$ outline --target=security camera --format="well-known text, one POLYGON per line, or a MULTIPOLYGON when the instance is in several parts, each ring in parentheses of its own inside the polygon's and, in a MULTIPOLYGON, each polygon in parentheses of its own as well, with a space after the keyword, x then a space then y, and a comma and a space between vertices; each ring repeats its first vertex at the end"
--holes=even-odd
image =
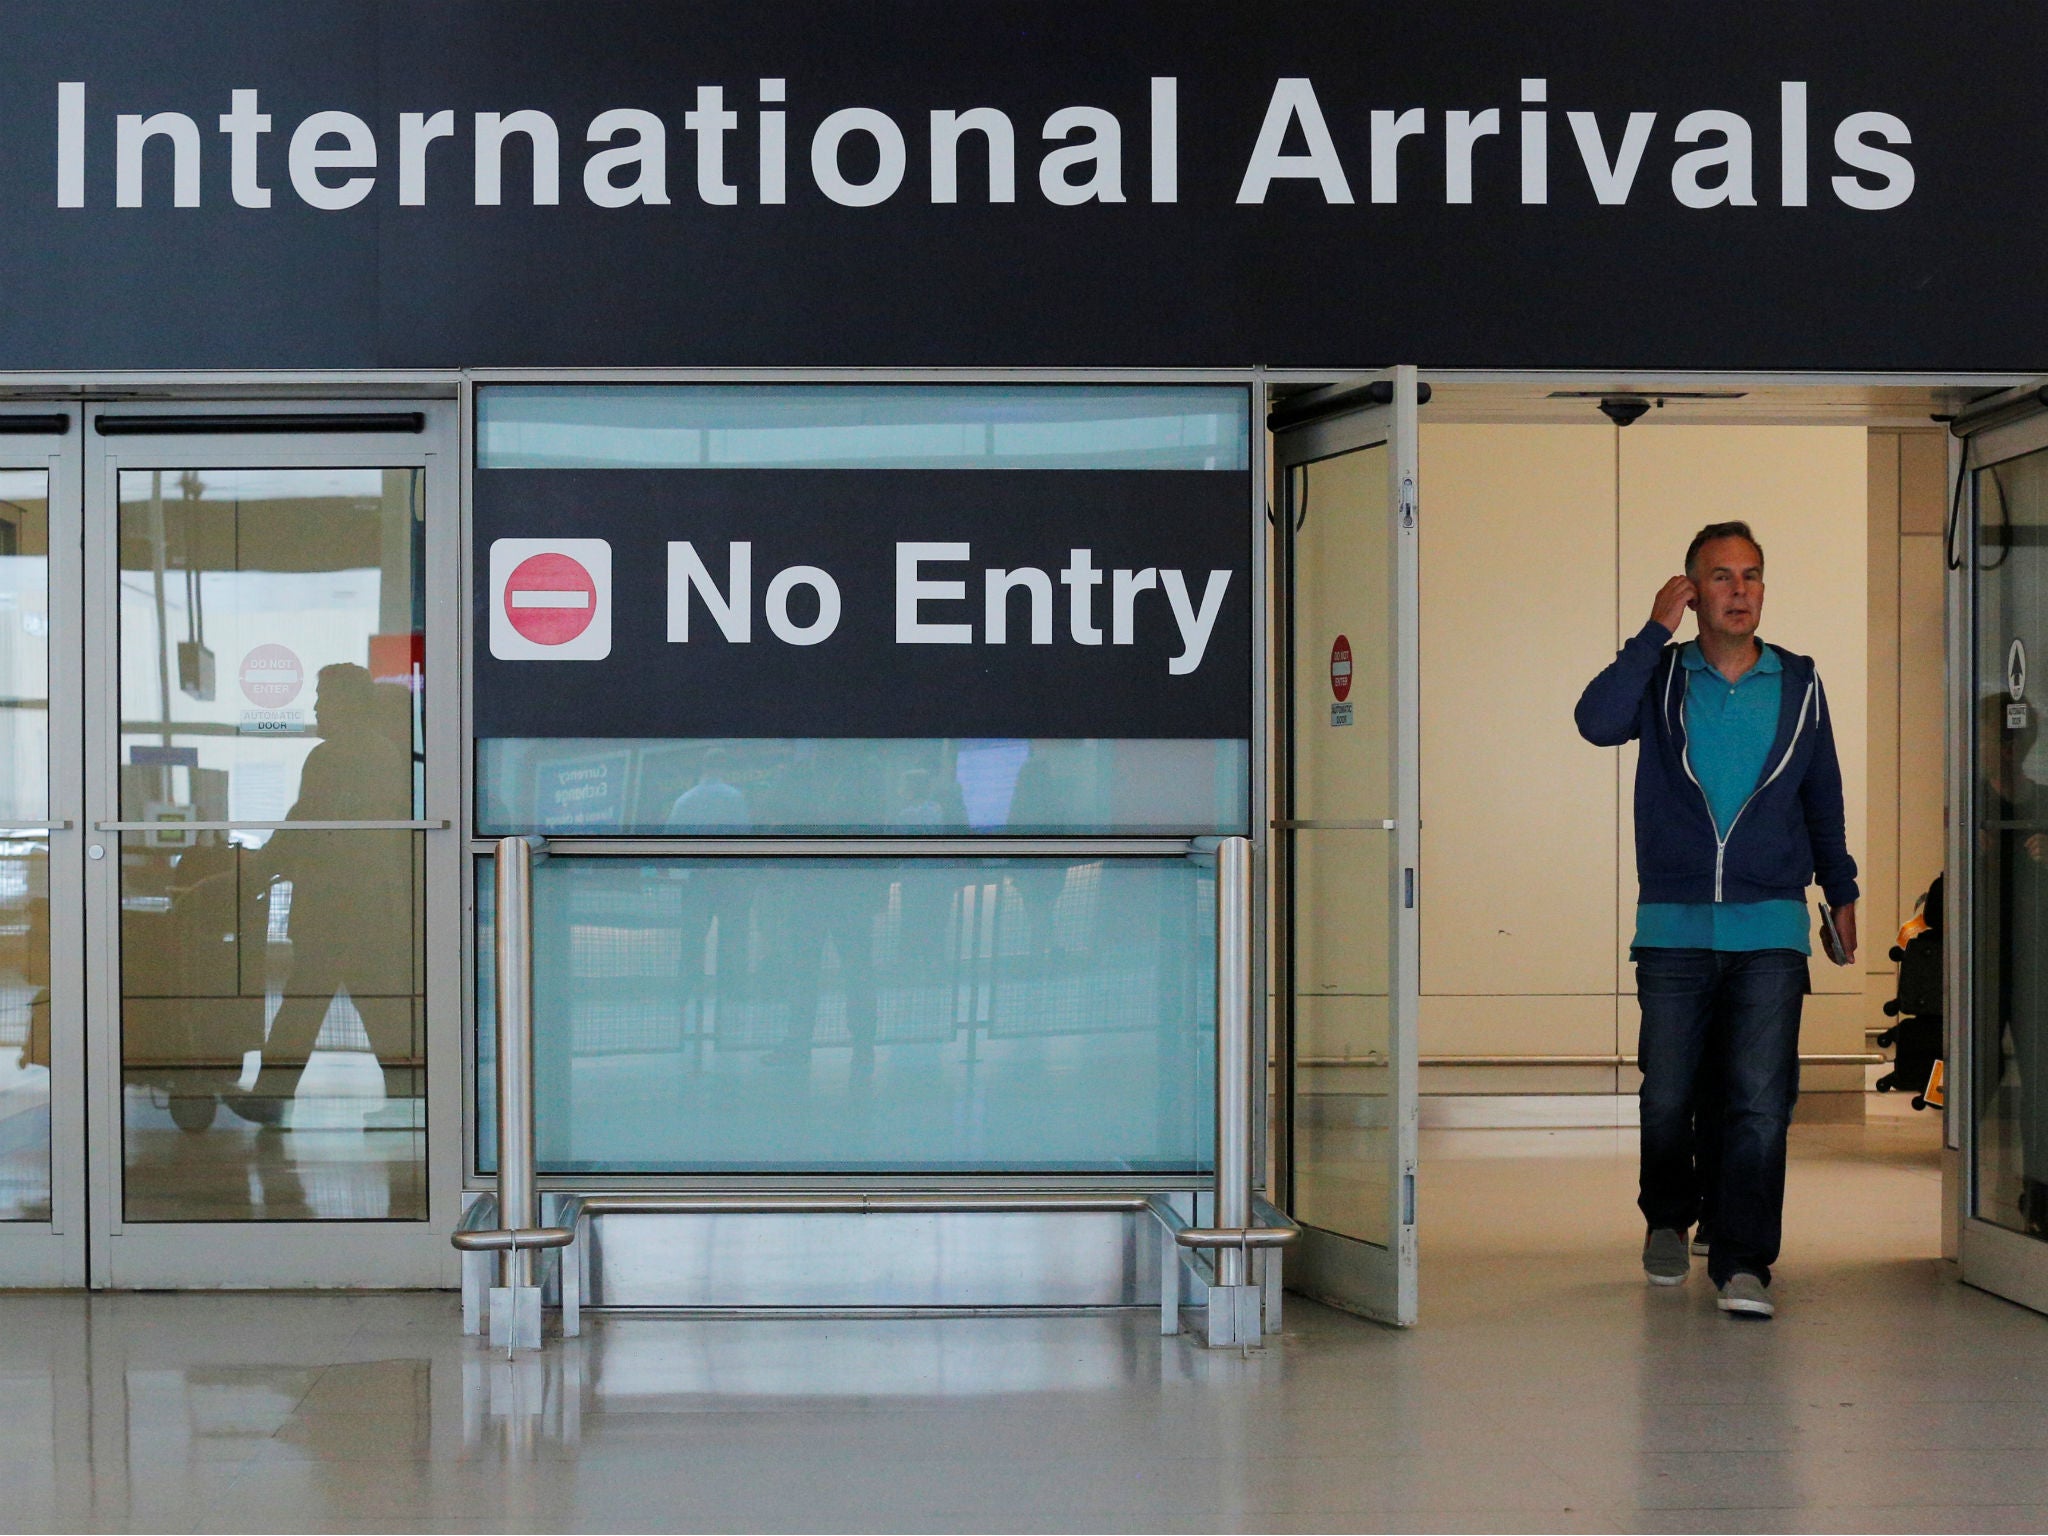
POLYGON ((1606 397, 1599 402, 1599 410, 1619 427, 1626 427, 1644 415, 1650 408, 1649 401, 1636 397, 1606 397))

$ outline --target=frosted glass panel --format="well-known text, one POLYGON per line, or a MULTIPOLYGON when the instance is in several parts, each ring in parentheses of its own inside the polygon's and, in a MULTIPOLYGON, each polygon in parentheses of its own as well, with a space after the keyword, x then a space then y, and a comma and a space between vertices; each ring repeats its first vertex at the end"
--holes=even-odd
POLYGON ((818 832, 887 835, 1039 834, 1216 835, 1244 832, 1248 817, 1248 743, 1241 740, 820 739, 676 740, 499 738, 477 743, 478 824, 480 835, 726 835, 818 832))
MULTIPOLYGON (((536 1107, 538 1164, 550 1173, 1102 1172, 1199 1173, 1210 1168, 1213 1127, 1213 874, 1187 859, 644 859, 554 857, 535 867, 536 1107)), ((493 1166, 492 869, 478 861, 479 1164, 493 1166)))
POLYGON ((487 386, 478 392, 478 468, 848 468, 1244 470, 1248 466, 1249 400, 1242 387, 783 385, 511 386, 487 386))

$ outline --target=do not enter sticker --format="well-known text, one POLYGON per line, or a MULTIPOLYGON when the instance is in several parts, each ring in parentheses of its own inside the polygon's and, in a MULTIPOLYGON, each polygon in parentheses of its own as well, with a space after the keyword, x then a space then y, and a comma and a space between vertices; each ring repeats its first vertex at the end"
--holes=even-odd
POLYGON ((1335 701, 1330 706, 1332 727, 1351 726, 1354 720, 1354 706, 1347 700, 1352 687, 1353 663, 1351 647, 1347 636, 1340 634, 1333 643, 1329 665, 1330 684, 1335 701))

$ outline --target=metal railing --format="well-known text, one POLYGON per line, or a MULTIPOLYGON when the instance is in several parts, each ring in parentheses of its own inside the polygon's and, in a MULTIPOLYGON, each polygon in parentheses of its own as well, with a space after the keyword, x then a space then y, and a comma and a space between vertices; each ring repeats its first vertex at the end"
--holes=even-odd
POLYGON ((1169 1332, 1178 1332, 1183 1270, 1205 1251, 1214 1267, 1206 1283, 1208 1344, 1248 1346, 1279 1326, 1279 1248, 1296 1240, 1298 1227, 1253 1192, 1253 884, 1251 842, 1241 837, 1204 840, 1194 851, 1215 856, 1216 1168, 1211 1226, 1193 1227, 1161 1197, 1110 1193, 725 1192, 570 1195, 556 1218, 569 1225, 542 1226, 536 1176, 533 1086, 533 995, 532 865, 548 848, 540 837, 508 837, 495 844, 498 1188, 494 1227, 483 1226, 488 1207, 474 1205, 450 1241, 467 1256, 498 1255, 497 1284, 489 1288, 487 1309, 468 1304, 474 1288, 465 1285, 465 1331, 487 1331, 492 1348, 535 1349, 541 1344, 541 1290, 535 1268, 538 1251, 569 1248, 560 1267, 563 1333, 578 1334, 582 1307, 590 1294, 593 1223, 606 1215, 1124 1212, 1153 1215, 1173 1241, 1162 1246, 1161 1310, 1169 1332))
POLYGON ((457 1230, 450 1241, 464 1253, 498 1253, 498 1283, 488 1295, 488 1339, 491 1347, 538 1349, 541 1342, 541 1294, 536 1275, 536 1250, 566 1247, 574 1238, 573 1229, 540 1226, 534 1141, 532 867, 536 853, 545 854, 545 839, 510 837, 497 843, 495 869, 495 956, 497 1035, 498 1228, 457 1230))

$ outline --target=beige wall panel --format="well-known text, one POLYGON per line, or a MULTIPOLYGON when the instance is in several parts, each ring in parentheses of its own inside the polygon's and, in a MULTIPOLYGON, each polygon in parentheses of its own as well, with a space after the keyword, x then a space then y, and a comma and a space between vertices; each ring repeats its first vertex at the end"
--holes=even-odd
MULTIPOLYGON (((1803 1054, 1837 1054, 1862 1052, 1867 1049, 1864 1032, 1868 1016, 1860 989, 1856 994, 1816 993, 1808 997, 1802 1016, 1800 1049, 1803 1054)), ((1823 969, 1834 969, 1817 956, 1812 965, 1816 984, 1823 969)))
POLYGON ((1614 781, 1610 764, 1576 735, 1571 712, 1584 683, 1613 653, 1613 429, 1603 426, 1448 425, 1422 428, 1421 445, 1426 502, 1421 551, 1421 761, 1424 906, 1421 983, 1424 994, 1604 992, 1609 986, 1615 864, 1614 781))
POLYGON ((1940 534, 1907 536, 1900 542, 1899 751, 1898 784, 1899 852, 1897 875, 1900 913, 1907 913, 1945 862, 1944 804, 1945 800, 1945 571, 1940 534))
POLYGON ((1421 999, 1419 1041, 1423 1057, 1450 1055, 1582 1055, 1612 1053, 1614 1001, 1610 993, 1571 996, 1432 996, 1421 999))
MULTIPOLYGON (((1900 433, 1874 432, 1869 434, 1868 601, 1868 795, 1867 842, 1862 856, 1864 897, 1859 904, 1859 918, 1872 938, 1894 932, 1897 926, 1898 843, 1898 602, 1900 433)), ((1884 944, 1864 943, 1860 965, 1868 977, 1891 976, 1884 944)))
POLYGON ((1499 1068, 1426 1066, 1419 1071, 1420 1092, 1431 1095, 1610 1095, 1616 1092, 1616 1074, 1612 1068, 1567 1067, 1499 1068))
POLYGON ((1902 533, 1940 535, 1945 529, 1948 504, 1947 463, 1948 434, 1941 430, 1901 432, 1901 529, 1902 533))
MULTIPOLYGON (((1868 605, 1864 558, 1868 537, 1868 433, 1857 427, 1675 427, 1638 425, 1620 432, 1619 630, 1631 633, 1641 626, 1660 583, 1679 570, 1690 535, 1707 522, 1738 518, 1751 521, 1767 552, 1767 596, 1763 637, 1817 659, 1830 707, 1842 767, 1850 849, 1860 857, 1865 851, 1868 605)), ((1850 996, 1859 1008, 1863 976, 1819 961, 1814 974, 1816 989, 1850 996)), ((1634 905, 1633 864, 1622 860, 1623 911, 1634 905)), ((1633 830, 1623 796, 1623 848, 1632 847, 1633 830)), ((1688 618, 1680 638, 1694 633, 1688 618)))

